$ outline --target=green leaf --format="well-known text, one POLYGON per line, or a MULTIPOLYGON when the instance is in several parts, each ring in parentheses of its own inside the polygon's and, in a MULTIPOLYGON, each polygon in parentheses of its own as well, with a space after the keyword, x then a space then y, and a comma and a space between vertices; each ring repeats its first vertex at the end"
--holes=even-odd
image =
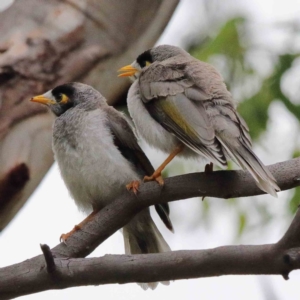
POLYGON ((221 29, 215 38, 211 40, 204 45, 200 45, 199 47, 195 47, 190 51, 193 56, 203 61, 208 61, 208 59, 211 55, 222 54, 228 57, 240 60, 244 58, 243 57, 245 52, 245 48, 241 45, 239 37, 238 27, 244 26, 245 22, 245 19, 240 17, 241 18, 235 18, 228 21, 221 29))
POLYGON ((289 208, 291 213, 293 214, 297 211, 298 207, 300 204, 300 187, 296 187, 298 188, 295 188, 295 190, 294 194, 289 203, 289 208))
POLYGON ((243 213, 242 212, 239 216, 239 223, 238 236, 241 236, 244 231, 245 227, 247 223, 247 215, 243 213))
POLYGON ((292 159, 293 158, 295 158, 300 157, 300 149, 295 149, 293 153, 292 159))

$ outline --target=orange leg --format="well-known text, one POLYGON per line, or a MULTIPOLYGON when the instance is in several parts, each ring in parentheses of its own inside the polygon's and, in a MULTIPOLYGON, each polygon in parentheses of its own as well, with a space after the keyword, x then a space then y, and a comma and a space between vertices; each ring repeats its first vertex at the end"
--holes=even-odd
POLYGON ((83 225, 87 223, 94 218, 95 215, 97 214, 98 210, 94 210, 91 214, 87 216, 84 220, 77 225, 74 226, 74 227, 71 231, 66 234, 62 234, 60 237, 60 242, 62 242, 66 244, 66 240, 73 234, 77 231, 81 229, 83 225))
POLYGON ((132 190, 135 195, 137 194, 140 183, 139 181, 134 181, 130 182, 130 183, 126 185, 126 189, 129 191, 132 190))
POLYGON ((144 182, 153 181, 155 180, 156 181, 161 185, 165 184, 164 183, 164 181, 161 175, 161 173, 166 166, 172 161, 174 157, 178 154, 184 149, 184 145, 182 144, 180 144, 173 150, 167 158, 155 171, 151 176, 145 176, 144 178, 144 182))

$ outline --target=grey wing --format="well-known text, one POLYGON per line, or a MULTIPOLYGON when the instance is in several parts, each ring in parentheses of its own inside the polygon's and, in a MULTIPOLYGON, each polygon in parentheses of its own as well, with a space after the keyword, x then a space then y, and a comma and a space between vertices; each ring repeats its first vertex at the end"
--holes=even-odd
POLYGON ((155 65, 151 72, 149 72, 150 68, 140 76, 139 82, 142 99, 150 115, 167 130, 173 134, 187 146, 196 152, 222 167, 227 165, 226 159, 223 152, 221 144, 217 139, 210 118, 205 109, 204 102, 211 101, 211 96, 206 93, 204 89, 196 85, 192 78, 194 73, 187 75, 186 68, 186 57, 184 57, 180 63, 173 63, 168 60, 168 63, 155 65))
POLYGON ((198 103, 197 105, 193 103, 183 94, 179 94, 175 96, 170 96, 153 100, 153 101, 146 103, 145 106, 152 117, 168 131, 175 135, 181 142, 197 153, 205 157, 210 161, 215 163, 221 167, 227 166, 227 163, 221 145, 216 138, 213 128, 202 104, 198 103))
POLYGON ((133 164, 135 168, 137 173, 142 177, 146 175, 150 175, 154 172, 154 168, 143 151, 138 144, 137 139, 131 127, 128 122, 123 115, 112 107, 105 108, 108 115, 108 119, 107 122, 110 129, 114 138, 114 142, 116 146, 120 151, 123 156, 133 164))
POLYGON ((143 99, 145 103, 159 97, 173 96, 182 93, 191 100, 196 101, 207 101, 215 99, 222 99, 232 105, 231 95, 228 91, 222 77, 214 67, 206 63, 200 61, 188 56, 181 56, 179 55, 161 62, 154 63, 148 68, 143 71, 139 79, 139 83, 143 99))
MULTIPOLYGON (((148 174, 148 176, 153 175, 154 169, 151 163, 139 145, 136 137, 133 130, 124 116, 113 108, 108 106, 104 109, 108 115, 108 126, 113 134, 115 146, 119 149, 122 155, 133 164, 137 172, 141 177, 141 178, 148 174)), ((173 232, 173 226, 169 216, 170 212, 168 203, 154 205, 155 209, 163 222, 167 228, 173 232)))
POLYGON ((212 156, 222 164, 225 159, 225 155, 233 160, 244 169, 248 170, 252 175, 259 187, 272 195, 276 196, 276 191, 280 190, 273 176, 251 149, 251 141, 248 128, 245 122, 238 114, 235 109, 231 96, 226 87, 220 74, 211 66, 207 64, 185 56, 173 61, 167 60, 147 76, 148 68, 140 80, 140 86, 142 98, 151 115, 155 119, 192 149, 200 144, 190 134, 186 134, 186 128, 190 127, 196 130, 198 139, 201 143, 201 147, 197 149, 207 157, 212 156), (194 103, 194 111, 200 111, 198 120, 203 117, 203 106, 206 115, 208 116, 214 132, 214 143, 203 144, 203 139, 206 141, 205 135, 207 132, 196 129, 195 125, 197 121, 193 116, 191 103, 194 103), (173 103, 176 109, 180 111, 180 116, 184 118, 183 121, 176 119, 176 112, 165 104, 169 101, 173 103), (185 105, 190 107, 189 112, 184 111, 184 107, 180 106, 179 99, 184 99, 185 105), (222 153, 222 157, 217 156, 222 153), (175 64, 178 60, 179 65, 175 64))

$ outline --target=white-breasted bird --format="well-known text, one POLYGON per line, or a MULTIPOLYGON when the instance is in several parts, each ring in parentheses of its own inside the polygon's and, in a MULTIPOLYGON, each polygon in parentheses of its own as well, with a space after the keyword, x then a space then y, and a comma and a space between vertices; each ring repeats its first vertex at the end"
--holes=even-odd
POLYGON ((135 124, 137 131, 150 145, 163 151, 170 155, 152 175, 144 177, 144 181, 155 180, 160 176, 163 169, 177 154, 185 158, 201 156, 223 168, 227 166, 227 160, 231 159, 244 169, 249 171, 260 189, 276 197, 279 188, 274 177, 252 150, 252 146, 247 125, 237 112, 231 95, 217 70, 212 66, 196 59, 183 49, 169 45, 161 45, 148 50, 139 55, 133 63, 120 69, 120 77, 130 77, 133 83, 129 90, 127 100, 129 112, 135 124))
MULTIPOLYGON (((63 179, 72 197, 79 209, 87 213, 93 212, 80 225, 87 221, 98 211, 124 192, 125 186, 137 193, 138 183, 145 175, 151 175, 154 171, 153 167, 137 142, 136 136, 124 115, 107 104, 106 100, 100 93, 90 86, 75 82, 61 85, 39 96, 33 97, 31 101, 47 105, 57 117, 53 127, 53 151, 63 179)), ((149 209, 145 209, 136 215, 123 229, 124 242, 126 254, 153 253, 171 251, 169 247, 151 218, 149 209)), ((155 207, 162 220, 171 231, 172 225, 169 216, 169 208, 166 203, 155 207)), ((155 282, 139 284, 145 289, 149 287, 153 289, 159 284, 155 282)), ((68 238, 69 234, 62 236, 64 241, 68 238)))

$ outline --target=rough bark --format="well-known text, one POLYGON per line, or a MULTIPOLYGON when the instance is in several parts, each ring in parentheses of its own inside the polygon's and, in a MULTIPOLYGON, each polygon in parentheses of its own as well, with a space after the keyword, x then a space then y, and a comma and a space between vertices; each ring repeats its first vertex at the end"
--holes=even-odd
POLYGON ((150 2, 146 0, 129 0, 125 1, 113 0, 16 0, 10 8, 0 14, 0 171, 0 232, 4 228, 29 197, 53 163, 53 156, 51 148, 51 131, 53 116, 44 108, 28 101, 33 96, 44 92, 60 83, 79 80, 92 85, 103 93, 111 104, 116 103, 127 87, 126 81, 117 78, 116 70, 123 65, 131 62, 137 54, 153 45, 167 24, 179 0, 154 0, 150 2))
MULTIPOLYGON (((218 171, 210 174, 198 173, 167 178, 163 189, 155 183, 141 184, 138 196, 128 192, 124 187, 124 194, 99 212, 94 219, 70 237, 67 241, 67 245, 61 243, 50 251, 48 247, 43 244, 42 249, 44 254, 14 265, 0 269, 0 290, 1 300, 49 289, 60 289, 68 287, 83 285, 94 285, 112 283, 145 282, 239 274, 281 274, 286 280, 290 271, 300 268, 300 241, 299 237, 300 219, 300 212, 298 211, 289 229, 282 239, 276 244, 252 246, 229 246, 206 250, 188 251, 179 251, 160 254, 142 255, 109 255, 99 258, 81 259, 86 255, 90 254, 95 248, 116 231, 127 223, 133 216, 144 208, 157 203, 161 203, 198 196, 211 196, 223 198, 247 196, 263 194, 256 186, 250 174, 243 171, 218 171)), ((269 166, 269 169, 277 180, 279 186, 283 191, 300 185, 300 158, 269 166)))

